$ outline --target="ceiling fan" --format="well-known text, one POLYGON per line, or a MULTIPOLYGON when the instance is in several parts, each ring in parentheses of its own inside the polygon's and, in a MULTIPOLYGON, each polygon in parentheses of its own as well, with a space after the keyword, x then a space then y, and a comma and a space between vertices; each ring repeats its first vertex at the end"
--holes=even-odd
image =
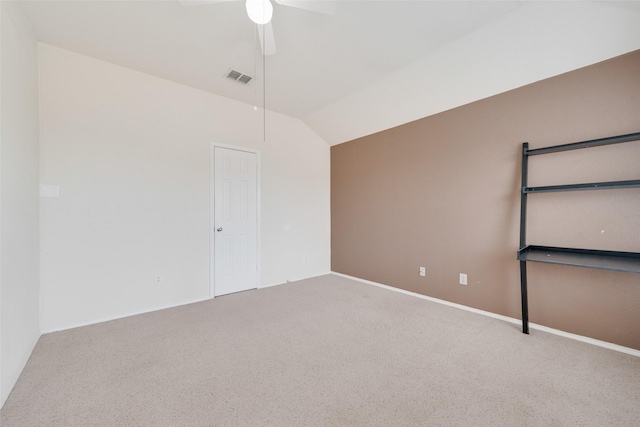
MULTIPOLYGON (((245 1, 246 8, 248 17, 256 24, 257 31, 260 41, 262 51, 264 55, 271 55, 276 53, 275 39, 271 22, 273 11, 273 6, 270 0, 179 0, 184 6, 192 6, 210 4, 232 1, 245 1)), ((328 14, 334 14, 336 10, 337 0, 273 0, 280 5, 288 6, 319 13, 328 14)))

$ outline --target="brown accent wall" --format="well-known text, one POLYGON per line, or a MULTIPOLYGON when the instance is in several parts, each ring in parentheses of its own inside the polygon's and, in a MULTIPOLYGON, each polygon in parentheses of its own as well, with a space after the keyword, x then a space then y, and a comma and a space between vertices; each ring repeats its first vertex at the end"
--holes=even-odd
MULTIPOLYGON (((535 148, 640 131, 640 50, 628 54, 331 148, 332 270, 491 312, 521 318, 518 262, 521 143, 527 141, 535 148), (468 286, 458 285, 458 273, 468 273, 468 286), (418 277, 419 266, 426 266, 427 277, 418 277)), ((640 275, 581 268, 528 263, 530 322, 640 350, 640 275)), ((635 251, 640 253, 640 189, 548 193, 529 196, 528 244, 635 251)), ((539 185, 612 180, 640 179, 640 141, 626 144, 531 157, 529 185, 539 185)))

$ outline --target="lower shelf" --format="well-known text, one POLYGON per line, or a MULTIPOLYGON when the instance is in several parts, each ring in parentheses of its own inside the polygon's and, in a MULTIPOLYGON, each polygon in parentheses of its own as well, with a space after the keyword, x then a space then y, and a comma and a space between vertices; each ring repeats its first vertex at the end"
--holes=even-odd
POLYGON ((518 251, 517 259, 521 261, 536 262, 592 268, 624 272, 640 273, 640 253, 567 248, 536 246, 525 246, 518 251))

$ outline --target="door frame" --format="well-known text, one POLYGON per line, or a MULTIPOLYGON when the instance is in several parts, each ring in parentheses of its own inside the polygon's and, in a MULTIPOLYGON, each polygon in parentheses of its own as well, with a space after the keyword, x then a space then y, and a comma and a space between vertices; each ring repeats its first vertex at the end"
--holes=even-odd
POLYGON ((210 300, 215 297, 215 242, 214 238, 215 228, 215 148, 220 148, 251 153, 256 155, 256 196, 257 210, 256 214, 257 218, 256 239, 256 248, 257 278, 256 288, 260 288, 261 266, 260 251, 261 219, 261 155, 260 150, 240 146, 211 142, 210 145, 210 154, 209 158, 210 164, 209 195, 210 200, 209 223, 209 293, 210 300))

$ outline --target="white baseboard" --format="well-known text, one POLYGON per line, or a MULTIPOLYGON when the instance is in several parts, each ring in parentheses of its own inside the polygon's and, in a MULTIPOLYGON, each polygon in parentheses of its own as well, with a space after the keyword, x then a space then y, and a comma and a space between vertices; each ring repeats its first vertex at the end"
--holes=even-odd
POLYGON ((258 288, 258 289, 271 288, 269 287, 279 286, 283 284, 288 283, 288 281, 286 282, 278 282, 266 284, 261 284, 258 288))
MULTIPOLYGON (((170 305, 156 307, 151 309, 133 312, 115 316, 111 316, 85 322, 76 323, 62 328, 52 328, 54 329, 43 328, 42 333, 43 334, 73 329, 80 327, 93 325, 105 322, 129 317, 152 312, 181 306, 200 302, 212 299, 212 297, 204 297, 206 298, 197 299, 170 305)), ((332 274, 332 272, 328 272, 310 276, 287 280, 286 282, 269 284, 267 285, 260 285, 258 289, 276 286, 286 283, 303 280, 324 275, 332 274)))
MULTIPOLYGON (((389 290, 413 296, 430 301, 472 312, 478 314, 498 319, 507 322, 520 325, 521 320, 478 309, 436 298, 427 296, 413 292, 378 283, 336 272, 332 272, 332 274, 389 290)), ((529 322, 530 329, 534 329, 594 345, 638 357, 640 357, 640 350, 630 348, 607 342, 559 330, 529 322)))
POLYGON ((133 312, 115 316, 111 316, 85 322, 78 323, 65 327, 57 329, 49 329, 43 328, 42 334, 44 334, 56 332, 73 329, 80 327, 92 325, 110 321, 153 312, 166 309, 202 302, 212 298, 209 297, 199 299, 189 300, 185 302, 156 307, 151 309, 133 312))
POLYGON ((313 278, 331 274, 333 274, 333 272, 329 271, 326 272, 308 276, 301 277, 293 279, 288 279, 284 282, 280 282, 263 285, 260 285, 258 289, 266 288, 270 287, 277 286, 288 283, 300 281, 313 278))
MULTIPOLYGON (((397 292, 445 305, 490 317, 514 324, 520 325, 522 320, 490 312, 409 291, 348 275, 336 272, 328 272, 312 276, 291 279, 286 282, 261 285, 259 289, 276 286, 295 281, 299 281, 328 274, 331 274, 397 292)), ((530 329, 534 329, 598 346, 638 357, 640 357, 640 350, 634 349, 603 341, 559 330, 529 322, 530 329)), ((88 322, 75 324, 64 328, 56 329, 43 329, 42 334, 56 332, 128 317, 200 302, 211 299, 207 297, 177 304, 169 305, 127 314, 99 319, 88 322)), ((0 402, 4 402, 10 390, 4 390, 0 398, 0 402)), ((12 386, 20 375, 20 371, 12 382, 12 386)), ((25 364, 33 348, 32 346, 25 360, 25 364)), ((34 347, 37 340, 33 344, 34 347)))
POLYGON ((41 334, 33 337, 32 341, 25 352, 21 356, 20 364, 18 368, 6 374, 3 374, 3 378, 2 389, 0 395, 0 410, 8 398, 19 378, 31 355, 41 335, 41 334))

